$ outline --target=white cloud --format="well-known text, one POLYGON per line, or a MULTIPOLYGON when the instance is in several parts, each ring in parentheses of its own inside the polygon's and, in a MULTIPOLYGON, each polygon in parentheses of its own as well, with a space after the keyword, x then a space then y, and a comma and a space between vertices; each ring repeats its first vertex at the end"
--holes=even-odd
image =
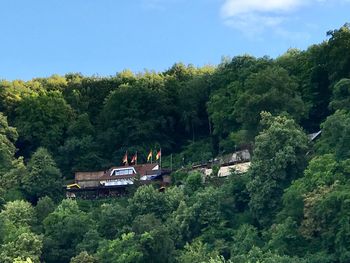
POLYGON ((306 1, 298 0, 226 0, 223 5, 221 11, 223 18, 248 14, 257 13, 273 12, 277 13, 290 11, 300 6, 304 3, 304 5, 306 1))
MULTIPOLYGON (((274 33, 283 32, 288 32, 282 27, 289 21, 295 21, 296 17, 293 13, 301 8, 312 4, 341 3, 349 3, 350 0, 224 0, 223 4, 221 7, 221 16, 225 24, 238 30, 249 36, 257 36, 266 30, 273 30, 274 33)), ((289 32, 297 36, 301 32, 289 32)))

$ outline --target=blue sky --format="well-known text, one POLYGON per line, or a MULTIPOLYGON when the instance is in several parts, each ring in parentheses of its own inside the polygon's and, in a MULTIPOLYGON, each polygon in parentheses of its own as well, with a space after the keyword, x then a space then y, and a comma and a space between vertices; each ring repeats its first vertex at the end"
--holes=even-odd
POLYGON ((242 54, 250 54, 256 56, 268 55, 274 57, 282 54, 289 48, 294 47, 304 49, 310 45, 325 40, 327 30, 338 28, 346 22, 350 22, 350 0, 133 0, 0 0, 0 79, 19 79, 28 80, 34 77, 45 77, 55 74, 63 75, 70 72, 80 72, 87 75, 109 76, 128 68, 137 73, 146 69, 160 71, 167 69, 177 62, 199 66, 207 64, 217 65, 223 56, 231 57, 242 54))

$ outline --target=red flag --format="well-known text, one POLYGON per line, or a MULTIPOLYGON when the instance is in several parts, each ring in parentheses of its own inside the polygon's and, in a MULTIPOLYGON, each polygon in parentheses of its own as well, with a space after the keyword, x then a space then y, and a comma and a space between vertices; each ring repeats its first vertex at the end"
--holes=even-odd
POLYGON ((161 157, 161 150, 159 150, 156 156, 156 160, 159 160, 161 157))
POLYGON ((123 164, 128 165, 128 155, 126 150, 125 156, 124 154, 123 161, 122 159, 123 164))
POLYGON ((137 162, 137 151, 133 157, 132 156, 131 163, 132 163, 136 164, 137 162))

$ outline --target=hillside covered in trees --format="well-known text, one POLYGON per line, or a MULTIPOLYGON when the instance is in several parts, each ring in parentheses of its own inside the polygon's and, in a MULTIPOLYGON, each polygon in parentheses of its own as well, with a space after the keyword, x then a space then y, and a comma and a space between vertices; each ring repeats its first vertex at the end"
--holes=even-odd
POLYGON ((198 67, 175 64, 164 72, 146 71, 137 75, 127 70, 110 77, 87 77, 80 74, 55 75, 48 78, 37 78, 30 81, 0 81, 0 263, 20 262, 75 263, 181 262, 185 263, 220 262, 312 262, 317 263, 350 262, 350 26, 345 24, 342 28, 327 32, 327 41, 314 45, 303 51, 291 49, 275 59, 268 57, 257 58, 246 55, 223 59, 221 65, 198 67), (75 171, 93 171, 120 164, 125 151, 139 152, 139 162, 145 162, 148 150, 162 147, 165 166, 169 164, 169 155, 173 155, 175 169, 241 149, 249 149, 253 155, 250 170, 241 176, 233 171, 230 177, 218 180, 214 175, 204 181, 201 174, 180 170, 172 174, 173 185, 161 193, 151 185, 134 188, 129 195, 118 199, 92 200, 73 200, 64 198, 63 184, 73 177, 75 171), (315 142, 309 142, 307 134, 321 130, 323 135, 315 142))

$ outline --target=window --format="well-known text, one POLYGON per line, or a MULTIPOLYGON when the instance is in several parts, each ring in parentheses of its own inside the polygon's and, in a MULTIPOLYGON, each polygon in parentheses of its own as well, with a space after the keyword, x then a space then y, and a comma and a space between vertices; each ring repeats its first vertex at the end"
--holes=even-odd
POLYGON ((112 175, 116 176, 125 175, 130 175, 134 174, 133 169, 124 169, 120 170, 114 170, 112 175))

